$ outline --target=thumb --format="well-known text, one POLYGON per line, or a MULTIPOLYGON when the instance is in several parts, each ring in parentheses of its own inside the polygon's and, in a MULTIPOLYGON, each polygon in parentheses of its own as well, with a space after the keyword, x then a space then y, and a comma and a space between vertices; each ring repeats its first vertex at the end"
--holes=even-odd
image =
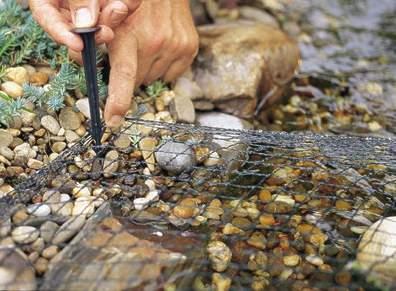
POLYGON ((99 19, 99 23, 110 27, 114 28, 120 24, 120 23, 126 19, 126 17, 133 13, 140 5, 142 0, 108 0, 107 4, 101 11, 99 19))
POLYGON ((99 0, 69 0, 69 6, 71 14, 73 25, 74 23, 75 28, 79 28, 94 27, 98 21, 99 13, 99 0))
POLYGON ((137 62, 137 42, 135 37, 129 33, 118 33, 118 30, 113 40, 109 46, 109 55, 111 67, 109 85, 109 95, 106 102, 104 116, 106 124, 110 127, 118 127, 122 124, 123 118, 127 111, 129 110, 136 82, 137 62))

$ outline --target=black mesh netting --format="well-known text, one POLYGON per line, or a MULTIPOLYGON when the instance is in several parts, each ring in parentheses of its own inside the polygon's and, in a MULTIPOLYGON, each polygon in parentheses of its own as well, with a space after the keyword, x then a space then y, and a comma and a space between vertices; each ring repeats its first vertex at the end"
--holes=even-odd
MULTIPOLYGON (((395 157, 396 145, 392 139, 229 130, 129 119, 123 130, 110 135, 98 155, 92 150, 90 137, 84 138, 44 168, 22 181, 14 181, 15 190, 1 199, 2 231, 12 233, 14 245, 8 247, 8 254, 0 256, 4 260, 23 255, 16 248, 22 250, 36 268, 37 288, 44 290, 177 290, 181 289, 208 290, 246 289, 261 290, 370 290, 392 286, 396 269, 396 174, 395 157)), ((21 277, 2 284, 12 289, 30 269, 30 265, 19 266, 21 277)))

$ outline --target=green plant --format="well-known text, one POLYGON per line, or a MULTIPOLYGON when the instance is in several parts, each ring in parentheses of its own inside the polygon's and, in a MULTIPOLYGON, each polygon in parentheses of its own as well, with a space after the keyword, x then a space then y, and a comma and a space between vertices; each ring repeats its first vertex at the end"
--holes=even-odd
POLYGON ((147 86, 146 90, 145 90, 147 94, 148 95, 152 98, 155 98, 165 91, 169 90, 168 89, 166 85, 163 81, 158 80, 147 86))
POLYGON ((28 111, 25 107, 27 100, 22 98, 14 99, 9 96, 5 93, 0 91, 0 123, 6 126, 8 126, 10 121, 14 118, 13 117, 19 116, 21 111, 24 110, 28 111))
POLYGON ((59 50, 59 46, 54 42, 47 35, 33 19, 29 11, 24 10, 13 0, 5 0, 0 7, 0 58, 2 64, 11 66, 23 63, 29 59, 33 59, 37 62, 44 62, 50 59, 55 55, 57 50, 59 50))

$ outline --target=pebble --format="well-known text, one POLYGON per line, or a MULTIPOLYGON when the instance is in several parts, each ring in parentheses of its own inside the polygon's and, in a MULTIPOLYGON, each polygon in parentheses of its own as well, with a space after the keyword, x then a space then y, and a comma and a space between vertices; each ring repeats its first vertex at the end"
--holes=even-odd
POLYGON ((80 197, 75 200, 74 205, 72 212, 73 217, 74 216, 78 216, 81 215, 90 216, 94 213, 95 209, 94 199, 96 199, 96 197, 91 196, 89 197, 80 197))
POLYGON ((39 229, 38 231, 35 227, 29 226, 18 226, 13 230, 11 234, 12 238, 16 243, 23 244, 28 244, 34 242, 39 236, 39 229))
POLYGON ((36 271, 39 275, 43 274, 47 271, 49 263, 48 260, 42 257, 39 257, 35 263, 34 262, 34 267, 36 271))
POLYGON ((15 99, 22 96, 23 94, 23 89, 20 85, 16 83, 11 81, 7 81, 7 82, 2 83, 0 88, 3 91, 9 96, 15 99))
POLYGON ((13 160, 15 155, 13 151, 10 148, 6 147, 1 147, 0 145, 0 155, 1 155, 8 159, 9 160, 13 160))
POLYGON ((0 132, 0 148, 8 148, 12 143, 14 138, 12 134, 9 131, 1 129, 0 132))
POLYGON ((56 142, 51 146, 52 150, 56 153, 60 153, 66 148, 67 144, 64 142, 56 142))
POLYGON ((175 174, 179 174, 182 172, 191 171, 195 165, 196 162, 194 153, 191 147, 185 143, 170 141, 168 141, 158 147, 155 153, 155 157, 159 166, 163 169, 171 173, 175 174))
POLYGON ((5 237, 10 233, 12 224, 10 218, 8 218, 2 217, 4 218, 0 218, 0 238, 4 238, 5 237))
POLYGON ((15 67, 13 68, 8 68, 6 71, 6 78, 10 81, 12 81, 19 84, 20 85, 22 85, 29 82, 29 75, 27 70, 23 67, 15 67))
POLYGON ((306 261, 307 261, 312 264, 316 266, 320 266, 324 264, 323 259, 321 257, 314 255, 309 255, 305 257, 306 261))
POLYGON ((170 104, 170 105, 169 109, 171 114, 175 117, 177 121, 184 123, 194 123, 195 121, 195 110, 194 105, 190 98, 186 96, 176 95, 175 97, 170 104))
POLYGON ((59 121, 61 126, 66 130, 76 130, 80 127, 82 122, 78 114, 70 107, 66 107, 61 110, 61 111, 59 115, 59 121))
POLYGON ((49 260, 56 256, 57 255, 59 251, 59 247, 55 245, 51 245, 43 250, 41 256, 49 260))
POLYGON ((47 84, 49 80, 49 76, 44 72, 34 72, 30 74, 30 78, 29 79, 30 83, 36 86, 42 86, 47 84))
POLYGON ((243 233, 243 230, 239 229, 241 228, 236 227, 230 223, 227 223, 224 227, 222 232, 224 233, 222 234, 229 235, 239 234, 243 233))
POLYGON ((283 257, 283 263, 287 266, 292 267, 297 266, 300 262, 301 259, 300 256, 296 255, 291 255, 283 257))
POLYGON ((228 291, 231 287, 232 279, 218 273, 213 273, 212 278, 212 284, 215 288, 212 290, 221 291, 228 291))
POLYGON ((133 200, 134 206, 136 210, 143 210, 148 207, 151 203, 159 200, 159 195, 158 191, 154 190, 156 191, 150 191, 146 196, 146 197, 141 198, 137 198, 133 200))
POLYGON ((30 75, 36 72, 36 69, 32 66, 27 64, 23 64, 25 65, 22 65, 27 71, 29 75, 30 75))
POLYGON ((39 169, 42 167, 43 167, 44 163, 41 161, 34 159, 29 159, 27 163, 28 167, 34 169, 38 170, 39 169))
POLYGON ((191 218, 197 215, 199 213, 198 202, 200 201, 194 198, 184 198, 179 204, 174 207, 172 212, 176 217, 186 219, 191 218))
POLYGON ((50 243, 52 240, 54 236, 54 235, 59 228, 59 227, 55 222, 49 221, 45 221, 40 227, 40 232, 41 236, 46 243, 50 243))
POLYGON ((36 278, 34 272, 34 271, 26 257, 19 249, 12 247, 0 247, 0 290, 36 290, 37 286, 36 278))
POLYGON ((23 208, 18 210, 13 214, 12 219, 13 223, 16 224, 21 224, 25 222, 29 217, 29 215, 27 213, 26 208, 23 208))
POLYGON ((119 163, 118 158, 119 160, 119 155, 117 151, 116 150, 112 150, 108 152, 105 157, 103 166, 103 170, 105 177, 109 177, 116 173, 119 167, 119 163))
POLYGON ((80 216, 76 216, 72 217, 63 224, 58 230, 55 234, 52 243, 56 245, 62 244, 70 239, 84 226, 86 219, 84 215, 78 215, 80 216))
POLYGON ((88 119, 91 119, 90 114, 89 99, 87 98, 83 98, 78 100, 77 100, 75 104, 76 108, 88 119))
POLYGON ((83 185, 79 184, 77 186, 72 189, 72 193, 74 197, 86 197, 91 196, 91 190, 87 187, 83 185))
POLYGON ((58 122, 53 116, 48 115, 41 117, 41 123, 43 127, 51 133, 51 134, 56 135, 58 134, 60 130, 60 126, 58 122))
POLYGON ((65 137, 67 142, 69 143, 73 143, 79 140, 80 138, 80 136, 78 134, 71 130, 65 130, 65 137))
POLYGON ((154 152, 157 144, 157 140, 155 138, 149 137, 144 137, 146 138, 142 138, 139 142, 139 148, 142 154, 147 166, 151 172, 155 170, 155 157, 154 152))
POLYGON ((220 241, 213 241, 208 244, 207 249, 208 254, 212 269, 216 271, 217 272, 221 272, 225 271, 228 267, 231 261, 232 257, 232 253, 230 249, 229 249, 227 245, 220 241))
POLYGON ((216 166, 216 165, 220 164, 220 157, 218 153, 217 152, 213 152, 209 155, 208 159, 205 160, 204 163, 205 166, 208 167, 216 166))
POLYGON ((32 204, 27 207, 27 212, 37 217, 44 217, 50 215, 51 211, 51 209, 48 205, 44 204, 32 204))
POLYGON ((34 150, 32 148, 29 143, 22 143, 14 148, 15 158, 15 159, 20 158, 28 160, 29 159, 35 158, 37 154, 38 153, 34 150))
POLYGON ((114 141, 114 145, 118 148, 121 149, 125 149, 129 147, 130 147, 131 143, 130 137, 126 134, 120 134, 120 136, 114 141))

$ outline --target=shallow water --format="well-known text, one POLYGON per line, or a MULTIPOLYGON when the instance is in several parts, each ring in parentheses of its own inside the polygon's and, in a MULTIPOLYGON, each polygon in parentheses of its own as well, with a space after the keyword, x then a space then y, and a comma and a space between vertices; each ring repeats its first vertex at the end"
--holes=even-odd
POLYGON ((325 80, 338 85, 346 86, 348 94, 354 103, 364 103, 387 125, 387 130, 393 132, 394 122, 396 115, 396 54, 394 48, 396 44, 396 0, 361 0, 357 1, 349 0, 328 1, 322 0, 294 0, 290 6, 285 20, 286 24, 291 18, 302 29, 298 36, 303 60, 300 74, 312 76, 320 80, 325 80))

